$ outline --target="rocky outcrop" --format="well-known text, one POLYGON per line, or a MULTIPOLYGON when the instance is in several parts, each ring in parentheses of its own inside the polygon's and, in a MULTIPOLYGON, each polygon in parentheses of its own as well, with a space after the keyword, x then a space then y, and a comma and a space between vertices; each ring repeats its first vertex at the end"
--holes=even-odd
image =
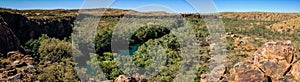
POLYGON ((15 35, 13 31, 9 28, 8 28, 6 23, 4 21, 2 17, 0 15, 0 32, 1 30, 0 35, 0 53, 5 53, 9 51, 16 50, 17 50, 21 49, 21 46, 19 40, 15 35))
POLYGON ((261 48, 255 53, 246 60, 243 62, 239 63, 233 67, 230 71, 230 74, 227 80, 230 81, 248 81, 277 81, 284 81, 293 82, 300 81, 299 78, 299 67, 298 63, 300 52, 292 47, 291 41, 270 41, 266 43, 265 43, 262 48, 261 48))
POLYGON ((138 74, 134 74, 134 75, 130 77, 123 75, 121 75, 114 80, 114 82, 147 82, 147 81, 143 76, 138 74))
POLYGON ((0 68, 0 81, 11 81, 15 82, 18 81, 22 82, 24 81, 28 82, 32 81, 36 81, 37 80, 36 76, 37 78, 36 68, 34 66, 34 62, 33 58, 29 55, 24 55, 20 53, 15 51, 11 51, 11 52, 6 53, 7 57, 1 57, 0 68))
POLYGON ((73 23, 76 17, 74 16, 68 16, 57 18, 48 18, 42 19, 44 18, 38 19, 29 19, 26 17, 20 14, 14 14, 6 12, 0 12, 0 14, 3 18, 7 25, 15 34, 18 38, 20 40, 21 44, 23 44, 28 41, 28 40, 37 38, 41 36, 42 34, 46 34, 51 37, 55 37, 61 39, 62 39, 71 35, 73 23))
POLYGON ((239 12, 223 12, 225 13, 221 13, 221 16, 224 18, 229 18, 241 20, 255 20, 270 21, 281 21, 289 19, 298 17, 300 14, 294 13, 275 13, 259 12, 241 12, 243 13, 239 12))
POLYGON ((205 81, 211 82, 209 81, 216 82, 214 81, 243 82, 295 82, 299 82, 300 80, 300 68, 299 70, 300 62, 300 52, 292 47, 292 45, 291 41, 271 41, 267 42, 252 55, 242 62, 240 62, 236 64, 229 70, 230 74, 225 74, 226 69, 224 69, 220 71, 216 70, 211 72, 219 72, 217 73, 204 74, 201 76, 201 80, 207 82, 205 81), (222 76, 220 77, 215 78, 212 80, 206 77, 214 77, 217 76, 222 76))
POLYGON ((267 26, 267 28, 273 30, 273 31, 277 31, 281 33, 292 33, 299 32, 300 30, 299 31, 300 27, 300 17, 296 18, 295 18, 287 20, 282 21, 269 26, 267 26))
POLYGON ((250 64, 252 63, 248 61, 244 62, 242 62, 237 64, 231 69, 229 77, 227 78, 229 81, 242 82, 261 82, 267 80, 267 78, 264 74, 259 68, 254 65, 250 64))

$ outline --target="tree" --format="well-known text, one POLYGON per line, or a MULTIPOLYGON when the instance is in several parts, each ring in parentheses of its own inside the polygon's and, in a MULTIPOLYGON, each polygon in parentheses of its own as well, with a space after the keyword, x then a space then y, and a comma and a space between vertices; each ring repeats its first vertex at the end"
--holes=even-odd
POLYGON ((175 79, 178 70, 179 70, 181 58, 180 57, 180 52, 179 50, 180 46, 175 36, 171 34, 169 34, 157 39, 152 39, 148 40, 145 44, 141 45, 138 50, 134 53, 133 58, 132 56, 134 64, 140 67, 144 68, 149 71, 144 73, 144 74, 151 74, 152 70, 151 72, 152 69, 159 70, 161 70, 160 71, 157 76, 156 76, 151 79, 155 80, 156 79, 154 78, 159 79, 162 81, 171 81, 174 77, 175 79), (151 59, 154 57, 155 60, 151 59), (150 73, 149 72, 150 69, 150 73))
POLYGON ((23 47, 27 55, 28 54, 32 54, 33 58, 37 61, 39 61, 40 57, 38 51, 39 48, 41 44, 40 42, 46 39, 50 39, 49 38, 47 35, 43 34, 42 36, 37 39, 31 39, 25 43, 24 47, 23 47))
POLYGON ((130 43, 133 44, 139 43, 143 42, 141 43, 148 41, 150 39, 155 39, 163 36, 170 33, 169 29, 168 29, 165 27, 158 25, 146 25, 148 26, 144 26, 138 29, 134 34, 131 39, 135 40, 134 41, 130 43))
POLYGON ((72 61, 72 58, 66 58, 68 59, 63 59, 62 62, 58 62, 50 64, 43 65, 39 65, 38 68, 39 74, 38 78, 40 81, 51 82, 62 81, 66 82, 64 81, 71 82, 75 82, 79 81, 79 79, 76 73, 75 67, 75 63, 70 61, 72 61))
POLYGON ((95 38, 95 43, 96 53, 100 55, 101 55, 105 52, 111 52, 111 44, 112 30, 108 29, 103 29, 99 32, 98 32, 95 38))
POLYGON ((72 57, 72 48, 71 43, 64 41, 62 41, 58 39, 53 38, 49 38, 49 39, 42 40, 40 43, 40 48, 39 46, 38 52, 40 55, 40 57, 43 62, 48 61, 55 62, 59 62, 63 59, 72 57))

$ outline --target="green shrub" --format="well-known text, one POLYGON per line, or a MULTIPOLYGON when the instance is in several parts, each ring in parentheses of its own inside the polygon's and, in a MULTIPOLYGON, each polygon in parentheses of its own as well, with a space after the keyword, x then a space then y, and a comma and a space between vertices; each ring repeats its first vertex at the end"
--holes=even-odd
POLYGON ((163 36, 170 33, 170 31, 165 27, 157 25, 146 25, 148 26, 144 26, 138 29, 134 34, 131 39, 133 39, 133 43, 132 41, 131 44, 134 44, 148 41, 150 39, 155 39, 163 36))
POLYGON ((40 55, 41 60, 44 61, 59 62, 63 59, 66 58, 70 58, 72 55, 72 48, 71 43, 64 41, 62 41, 58 39, 53 38, 49 38, 49 39, 42 40, 40 43, 40 48, 39 46, 38 52, 40 55))
POLYGON ((71 58, 66 59, 62 60, 62 62, 50 64, 44 65, 39 65, 38 69, 39 73, 38 79, 41 81, 48 82, 78 82, 79 80, 78 76, 77 76, 75 68, 75 64, 72 62, 71 58))
POLYGON ((95 43, 96 53, 100 55, 101 55, 105 52, 111 52, 111 44, 112 30, 108 29, 103 29, 99 32, 98 32, 95 38, 95 43))
POLYGON ((37 39, 31 39, 25 43, 24 47, 23 47, 26 53, 27 54, 31 54, 36 61, 39 61, 40 57, 38 51, 39 48, 41 44, 40 42, 43 40, 48 39, 50 38, 46 35, 44 33, 42 36, 37 39))

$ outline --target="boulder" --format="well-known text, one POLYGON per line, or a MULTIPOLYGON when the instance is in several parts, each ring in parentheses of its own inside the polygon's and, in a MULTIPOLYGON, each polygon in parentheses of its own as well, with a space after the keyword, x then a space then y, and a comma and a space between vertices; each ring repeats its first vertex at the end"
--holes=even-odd
POLYGON ((13 62, 12 61, 11 66, 15 66, 21 62, 18 60, 17 60, 13 62))
POLYGON ((285 60, 287 63, 291 63, 293 60, 294 53, 295 54, 299 53, 298 51, 294 49, 291 45, 291 41, 270 41, 266 43, 257 51, 252 55, 253 59, 256 63, 258 63, 262 60, 266 59, 268 60, 277 59, 281 61, 281 60, 285 60))
POLYGON ((271 77, 271 79, 275 80, 275 79, 277 80, 282 77, 286 75, 286 74, 289 70, 291 65, 285 61, 275 60, 262 60, 262 62, 261 60, 257 66, 263 71, 264 71, 267 76, 271 77))
MULTIPOLYGON (((24 55, 19 52, 15 51, 12 51, 8 52, 6 57, 3 57, 3 59, 7 62, 0 62, 0 81, 9 82, 9 81, 16 82, 30 82, 34 80, 37 80, 36 75, 37 77, 37 71, 35 67, 34 66, 33 67, 34 63, 31 64, 27 62, 28 61, 24 59, 34 59, 30 56, 24 55)), ((34 62, 33 60, 30 62, 34 62)))
POLYGON ((123 75, 121 75, 114 80, 114 82, 147 82, 147 81, 144 77, 143 75, 138 74, 134 74, 134 75, 130 77, 123 75))
POLYGON ((11 51, 7 53, 7 58, 12 61, 19 60, 23 58, 24 56, 24 55, 17 51, 11 51))
POLYGON ((135 74, 131 77, 133 78, 138 82, 147 82, 147 81, 143 75, 137 74, 135 74))
POLYGON ((247 61, 248 62, 244 62, 236 64, 230 71, 230 74, 228 78, 227 78, 229 82, 261 82, 267 80, 267 79, 263 72, 251 62, 247 61))
POLYGON ((223 75, 224 75, 226 70, 224 65, 219 65, 221 66, 214 67, 211 71, 210 73, 201 75, 201 81, 206 82, 220 81, 223 77, 223 75))
POLYGON ((300 69, 299 56, 299 51, 293 48, 292 43, 291 41, 270 41, 266 43, 260 48, 252 55, 251 55, 244 61, 239 63, 233 67, 230 71, 229 77, 225 79, 231 82, 246 82, 253 81, 257 82, 266 81, 273 81, 278 82, 276 81, 285 82, 296 82, 296 80, 300 81, 299 79, 300 77, 300 72, 299 67, 300 69))
POLYGON ((124 75, 121 75, 115 79, 114 82, 130 82, 131 81, 130 78, 124 75))
POLYGON ((23 74, 20 73, 16 74, 12 76, 8 77, 8 80, 13 82, 20 81, 20 79, 22 75, 23 74))
POLYGON ((289 71, 291 67, 291 65, 295 59, 295 55, 300 54, 298 53, 300 52, 293 48, 292 43, 292 42, 288 40, 289 41, 270 41, 264 44, 252 57, 252 58, 254 61, 256 66, 257 66, 267 75, 273 80, 276 81, 285 76, 289 71))

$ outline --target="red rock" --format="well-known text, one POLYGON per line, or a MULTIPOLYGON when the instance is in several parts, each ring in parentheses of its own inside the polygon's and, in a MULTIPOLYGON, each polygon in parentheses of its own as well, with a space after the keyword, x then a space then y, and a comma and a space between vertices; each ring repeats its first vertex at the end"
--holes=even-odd
POLYGON ((277 80, 282 77, 286 75, 285 74, 289 71, 290 65, 290 64, 285 61, 271 60, 263 60, 259 62, 258 67, 264 71, 266 75, 270 76, 274 81, 277 80))
POLYGON ((291 41, 270 41, 266 43, 260 48, 252 55, 246 60, 238 64, 233 68, 231 69, 230 74, 228 78, 227 77, 228 81, 246 82, 253 81, 259 81, 269 80, 277 82, 278 81, 283 81, 294 82, 296 78, 299 82, 300 74, 299 75, 300 62, 294 63, 299 60, 299 51, 293 48, 291 41))
POLYGON ((257 52, 253 54, 252 59, 256 62, 254 63, 259 63, 259 61, 266 59, 271 60, 275 59, 284 60, 288 62, 289 63, 290 63, 294 60, 293 59, 294 54, 298 53, 297 50, 294 49, 291 45, 291 41, 270 41, 266 43, 265 43, 262 48, 260 48, 257 52))
POLYGON ((144 77, 144 76, 139 74, 135 74, 131 77, 125 76, 126 75, 121 75, 114 80, 114 82, 147 82, 147 81, 144 77))
POLYGON ((298 80, 298 82, 300 81, 300 61, 297 62, 292 66, 291 73, 293 77, 297 80, 298 80))
MULTIPOLYGON (((7 57, 3 57, 3 59, 7 60, 7 63, 3 62, 0 62, 1 66, 0 64, 0 81, 2 80, 6 82, 12 81, 13 82, 30 82, 38 79, 36 77, 37 72, 36 68, 32 65, 27 63, 27 61, 23 58, 31 59, 33 58, 29 56, 25 56, 19 52, 13 51, 10 52, 8 52, 8 56, 7 57)), ((34 62, 33 59, 32 62, 34 62)))
POLYGON ((230 71, 231 74, 229 75, 228 80, 230 82, 261 82, 266 80, 267 79, 263 72, 257 67, 250 62, 241 62, 243 63, 239 63, 233 67, 230 71))
POLYGON ((124 75, 121 75, 115 79, 114 82, 130 82, 130 78, 124 75))

